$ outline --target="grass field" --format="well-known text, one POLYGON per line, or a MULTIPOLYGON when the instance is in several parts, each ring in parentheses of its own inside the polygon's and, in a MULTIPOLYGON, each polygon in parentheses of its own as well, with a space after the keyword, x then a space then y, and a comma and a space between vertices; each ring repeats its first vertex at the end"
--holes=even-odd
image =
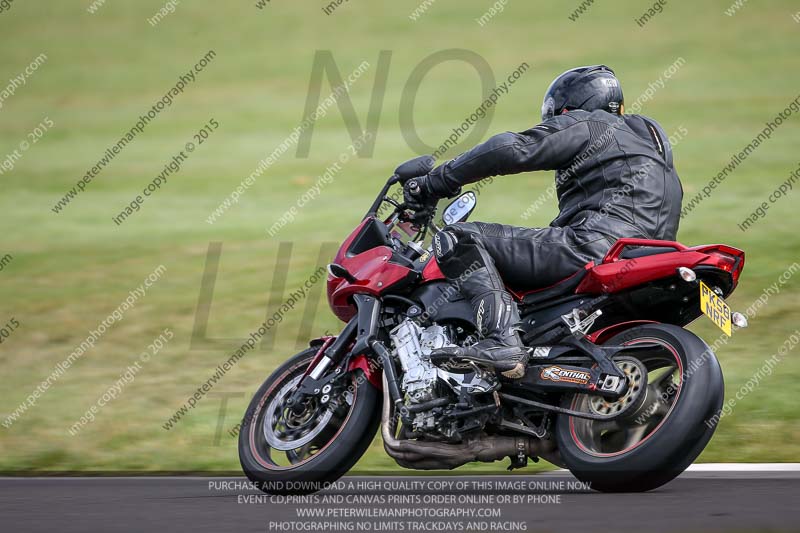
MULTIPOLYGON (((157 267, 164 264, 163 276, 9 427, 0 426, 0 470, 229 470, 239 468, 234 439, 224 434, 215 442, 224 395, 206 396, 169 432, 161 426, 228 357, 234 342, 214 346, 191 340, 210 243, 223 243, 208 318, 207 338, 244 338, 314 271, 323 245, 341 241, 362 215, 382 182, 397 163, 418 154, 405 142, 400 115, 403 92, 416 66, 433 53, 461 47, 484 59, 499 84, 523 62, 531 66, 499 100, 494 113, 474 126, 486 133, 528 129, 537 121, 542 93, 555 75, 572 66, 604 62, 618 70, 629 104, 654 86, 652 97, 641 99, 641 112, 657 119, 670 134, 684 127, 687 135, 675 146, 675 160, 689 200, 800 94, 797 54, 800 26, 792 17, 797 3, 786 0, 750 2, 729 17, 730 0, 670 2, 642 28, 635 22, 648 8, 642 1, 595 2, 574 23, 569 17, 580 2, 510 2, 481 27, 477 22, 493 4, 488 0, 437 0, 415 22, 409 16, 421 3, 348 1, 326 16, 323 2, 270 1, 260 10, 253 3, 183 2, 152 27, 148 22, 165 4, 159 0, 108 1, 89 14, 89 1, 16 2, 0 13, 0 81, 19 76, 40 53, 47 58, 0 107, 0 154, 2 193, 3 233, 0 253, 0 324, 12 329, 0 346, 0 423, 157 267), (366 60, 370 65, 349 93, 361 127, 366 124, 378 74, 387 73, 373 153, 352 160, 273 238, 266 232, 353 142, 337 105, 315 123, 307 157, 298 157, 293 146, 277 159, 213 225, 206 219, 302 121, 316 52, 329 50, 344 77, 366 60), (58 214, 50 208, 211 49, 214 59, 58 214), (68 430, 167 327, 175 335, 75 437, 68 430), (112 221, 212 119, 219 124, 141 208, 118 226, 112 221), (276 267, 287 275, 284 295, 272 290, 276 267), (41 133, 41 139, 13 158, 14 149, 41 133), (666 80, 663 72, 682 57, 681 66, 666 80), (278 253, 282 242, 293 243, 291 255, 278 253)), ((791 116, 682 222, 678 239, 688 244, 725 242, 747 251, 747 267, 731 306, 745 309, 800 256, 796 191, 788 193, 745 233, 737 227, 799 166, 800 117, 791 116)), ((800 461, 800 417, 796 408, 800 368, 795 350, 725 417, 701 461, 800 461)), ((800 275, 787 281, 719 353, 730 399, 798 327, 800 275)), ((413 118, 419 138, 437 146, 481 104, 481 85, 474 67, 462 61, 448 61, 433 68, 418 86, 413 118)), ((298 347, 296 341, 307 304, 319 306, 310 329, 317 335, 340 328, 319 292, 287 314, 275 331, 274 346, 251 352, 212 389, 230 395, 223 431, 233 426, 263 378, 298 347)), ((549 172, 499 178, 482 193, 475 219, 523 225, 547 225, 556 212, 554 201, 525 221, 520 216, 554 179, 549 172)), ((358 467, 363 470, 392 468, 377 439, 358 467)), ((711 342, 719 336, 711 322, 699 320, 692 329, 711 342)), ((326 77, 322 98, 332 91, 326 77)))

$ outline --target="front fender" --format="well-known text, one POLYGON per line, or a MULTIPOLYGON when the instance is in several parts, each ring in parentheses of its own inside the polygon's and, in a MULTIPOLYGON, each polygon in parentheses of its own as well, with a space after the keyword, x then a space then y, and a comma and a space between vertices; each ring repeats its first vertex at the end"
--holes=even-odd
POLYGON ((364 355, 357 355, 350 360, 348 371, 352 372, 359 369, 363 371, 365 377, 374 388, 380 391, 383 389, 382 370, 380 366, 373 360, 368 358, 364 355))

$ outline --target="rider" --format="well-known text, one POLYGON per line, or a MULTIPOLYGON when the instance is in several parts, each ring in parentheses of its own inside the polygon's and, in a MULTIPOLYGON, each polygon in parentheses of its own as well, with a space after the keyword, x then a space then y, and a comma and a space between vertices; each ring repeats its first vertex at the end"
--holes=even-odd
POLYGON ((470 359, 489 364, 506 377, 514 379, 524 376, 528 354, 518 335, 519 314, 516 303, 503 284, 522 290, 552 285, 582 269, 588 262, 601 260, 614 242, 623 237, 675 240, 683 191, 673 164, 672 150, 666 133, 654 120, 638 115, 624 115, 623 91, 613 71, 605 65, 571 69, 554 79, 543 98, 542 123, 524 132, 499 134, 428 173, 404 184, 405 204, 419 213, 431 212, 438 199, 460 195, 461 186, 492 176, 540 170, 554 170, 560 213, 547 228, 524 228, 493 223, 473 222, 448 225, 434 237, 433 250, 442 271, 451 281, 471 272, 459 281, 461 291, 470 299, 483 339, 469 348, 449 348, 438 351, 444 356, 470 359))

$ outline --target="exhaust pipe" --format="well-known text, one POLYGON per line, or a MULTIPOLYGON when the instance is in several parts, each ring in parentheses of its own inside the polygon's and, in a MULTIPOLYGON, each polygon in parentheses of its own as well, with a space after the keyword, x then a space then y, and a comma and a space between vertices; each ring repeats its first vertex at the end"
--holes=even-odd
POLYGON ((554 441, 524 436, 484 436, 459 444, 428 441, 400 440, 395 437, 397 426, 397 419, 392 413, 392 402, 388 390, 386 375, 383 376, 384 392, 381 431, 385 450, 399 465, 405 468, 420 470, 453 469, 471 462, 492 462, 509 457, 521 456, 534 458, 541 457, 554 464, 562 466, 554 441))

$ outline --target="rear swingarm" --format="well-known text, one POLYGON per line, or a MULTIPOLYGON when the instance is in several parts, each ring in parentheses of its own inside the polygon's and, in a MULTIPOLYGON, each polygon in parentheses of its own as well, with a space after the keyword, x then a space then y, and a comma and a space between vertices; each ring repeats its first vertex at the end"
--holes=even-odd
POLYGON ((628 384, 624 375, 612 359, 622 353, 643 350, 650 350, 658 346, 651 343, 643 343, 627 346, 599 346, 582 337, 569 336, 562 340, 560 344, 549 349, 546 356, 538 360, 536 364, 529 366, 525 376, 515 384, 536 392, 570 392, 590 394, 598 394, 609 400, 615 400, 621 397, 627 392, 628 384), (578 366, 581 360, 585 360, 584 366, 578 366))
POLYGON ((499 391, 498 396, 503 400, 513 403, 530 407, 538 408, 544 410, 560 414, 564 414, 585 419, 606 421, 612 418, 607 415, 602 415, 578 411, 564 408, 543 402, 540 402, 516 396, 499 391))

